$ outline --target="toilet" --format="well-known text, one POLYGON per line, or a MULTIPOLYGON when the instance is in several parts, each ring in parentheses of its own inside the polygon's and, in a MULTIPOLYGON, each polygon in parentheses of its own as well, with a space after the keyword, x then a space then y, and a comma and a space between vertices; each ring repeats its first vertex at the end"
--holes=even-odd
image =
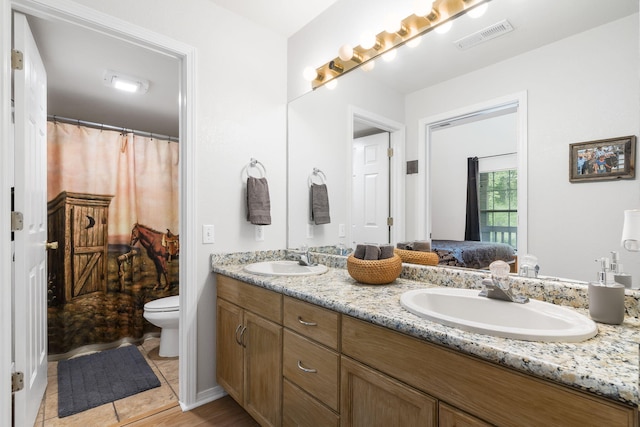
POLYGON ((159 355, 162 357, 176 357, 179 353, 179 296, 172 296, 150 301, 144 305, 144 310, 143 317, 152 324, 161 328, 159 355))

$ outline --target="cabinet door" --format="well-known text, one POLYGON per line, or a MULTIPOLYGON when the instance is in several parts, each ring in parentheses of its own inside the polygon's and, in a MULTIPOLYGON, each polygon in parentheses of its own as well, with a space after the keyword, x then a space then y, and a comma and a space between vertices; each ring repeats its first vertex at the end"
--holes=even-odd
POLYGON ((237 306, 221 299, 217 299, 217 330, 216 347, 217 365, 216 370, 217 378, 217 382, 227 391, 229 395, 241 405, 243 405, 243 353, 244 349, 240 343, 240 336, 243 326, 243 310, 237 306))
POLYGON ((398 426, 409 427, 414 426, 427 427, 436 425, 436 400, 410 387, 380 373, 370 369, 346 357, 341 357, 341 427, 377 427, 398 426))
POLYGON ((439 427, 490 427, 491 425, 477 418, 463 412, 455 408, 440 402, 439 405, 439 427))
POLYGON ((282 327, 250 312, 245 311, 244 317, 246 330, 243 337, 243 343, 245 347, 244 359, 245 381, 244 388, 245 392, 244 401, 244 406, 248 413, 254 417, 262 426, 281 426, 282 366, 282 327))
POLYGON ((339 416, 307 393, 286 379, 283 379, 283 427, 339 427, 339 416))

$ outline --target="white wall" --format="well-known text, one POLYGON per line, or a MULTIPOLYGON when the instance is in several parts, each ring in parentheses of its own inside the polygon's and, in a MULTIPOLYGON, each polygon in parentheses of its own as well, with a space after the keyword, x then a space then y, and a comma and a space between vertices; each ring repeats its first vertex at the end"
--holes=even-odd
MULTIPOLYGON (((585 280, 594 280, 598 266, 593 260, 618 250, 626 270, 633 273, 636 285, 640 279, 640 255, 624 251, 620 246, 623 210, 640 207, 638 179, 614 181, 569 183, 568 159, 570 143, 639 134, 638 29, 638 15, 636 14, 455 79, 409 94, 406 99, 406 119, 408 135, 407 159, 416 158, 418 153, 417 124, 420 119, 522 91, 528 92, 528 165, 529 171, 528 252, 538 256, 542 274, 585 280)), ((412 200, 417 182, 407 179, 407 201, 412 200)), ((416 225, 408 215, 407 226, 416 225)), ((408 207, 408 214, 416 210, 408 207)))
POLYGON ((215 387, 215 284, 210 272, 209 255, 213 252, 229 252, 285 248, 286 241, 286 39, 206 0, 179 2, 168 0, 112 0, 107 2, 99 0, 78 0, 79 3, 195 47, 197 51, 197 113, 196 120, 197 184, 197 223, 215 225, 215 245, 198 245, 197 254, 198 261, 197 283, 188 286, 198 294, 198 343, 197 392, 202 393, 215 387), (254 241, 254 227, 246 222, 241 171, 253 156, 265 165, 270 186, 272 225, 265 227, 263 243, 254 241))
POLYGON ((464 240, 466 217, 467 157, 479 157, 481 163, 487 160, 486 156, 494 156, 517 151, 516 119, 515 114, 511 113, 500 116, 435 130, 432 134, 430 164, 425 169, 431 173, 432 180, 431 193, 432 212, 431 219, 431 239, 464 240))
POLYGON ((364 90, 372 83, 367 84, 367 74, 358 70, 341 78, 336 89, 332 90, 322 87, 311 93, 290 102, 289 107, 288 153, 289 157, 289 243, 290 247, 334 245, 341 243, 351 247, 350 231, 351 181, 352 119, 350 112, 352 108, 402 123, 404 114, 404 96, 391 90, 379 91, 364 90), (309 222, 309 200, 308 177, 315 166, 325 173, 329 199, 331 224, 313 225, 313 237, 308 237, 307 230, 309 222), (346 224, 347 238, 339 238, 338 230, 339 224, 346 224))

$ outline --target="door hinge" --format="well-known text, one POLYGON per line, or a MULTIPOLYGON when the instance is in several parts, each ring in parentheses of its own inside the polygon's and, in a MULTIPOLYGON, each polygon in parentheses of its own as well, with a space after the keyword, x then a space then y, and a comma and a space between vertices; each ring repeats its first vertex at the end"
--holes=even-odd
POLYGON ((21 212, 13 211, 11 213, 11 231, 19 231, 23 229, 23 219, 24 221, 23 215, 21 212))
POLYGON ((387 154, 389 158, 393 157, 394 153, 394 149, 392 148, 388 148, 387 153, 387 154))
POLYGON ((16 50, 12 50, 11 55, 11 66, 13 70, 22 70, 23 68, 23 53, 20 51, 16 50))
POLYGON ((389 226, 393 226, 393 221, 394 223, 393 217, 388 217, 387 220, 387 225, 389 226))
POLYGON ((21 372, 13 372, 12 375, 12 393, 14 393, 20 391, 24 388, 24 374, 21 372))

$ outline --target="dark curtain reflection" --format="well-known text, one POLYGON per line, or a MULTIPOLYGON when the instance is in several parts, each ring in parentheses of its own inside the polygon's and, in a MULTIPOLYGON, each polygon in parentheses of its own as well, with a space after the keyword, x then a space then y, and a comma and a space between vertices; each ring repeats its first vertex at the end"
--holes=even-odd
POLYGON ((468 171, 467 169, 467 195, 466 212, 465 235, 465 240, 470 241, 480 241, 481 239, 480 235, 479 200, 478 188, 479 176, 478 166, 479 162, 477 157, 469 157, 467 160, 468 171))

